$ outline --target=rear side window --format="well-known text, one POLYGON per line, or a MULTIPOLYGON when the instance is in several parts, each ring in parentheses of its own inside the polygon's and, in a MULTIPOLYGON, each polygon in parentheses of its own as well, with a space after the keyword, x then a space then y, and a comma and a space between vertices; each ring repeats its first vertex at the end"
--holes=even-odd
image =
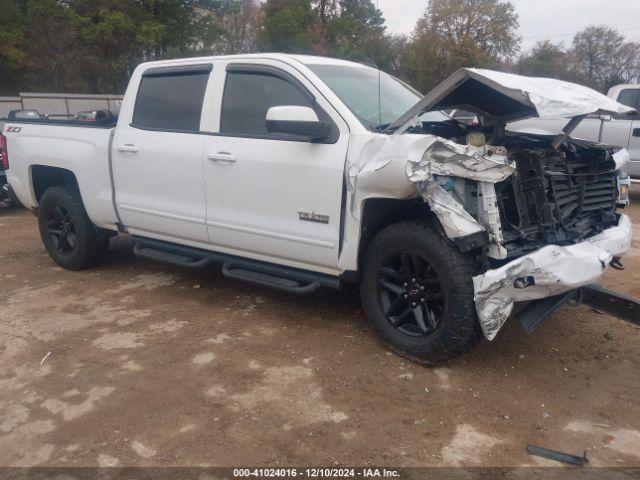
POLYGON ((640 91, 639 89, 626 89, 621 91, 618 98, 618 102, 633 108, 637 108, 639 105, 638 99, 638 95, 640 91))
POLYGON ((134 109, 132 126, 137 127, 158 130, 164 130, 190 132, 197 132, 200 128, 200 122, 205 92, 210 72, 210 68, 195 70, 186 70, 182 68, 174 69, 158 69, 150 74, 144 74, 138 92, 134 109))
POLYGON ((225 85, 221 117, 221 134, 232 135, 261 137, 274 136, 267 131, 266 122, 266 115, 269 108, 276 106, 304 106, 314 108, 310 100, 295 86, 284 79, 267 73, 241 72, 228 72, 225 85))

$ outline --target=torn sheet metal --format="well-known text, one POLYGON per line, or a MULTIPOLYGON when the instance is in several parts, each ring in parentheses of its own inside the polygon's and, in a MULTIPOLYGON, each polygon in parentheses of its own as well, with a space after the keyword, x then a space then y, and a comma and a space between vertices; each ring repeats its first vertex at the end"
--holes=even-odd
POLYGON ((464 237, 479 232, 485 231, 485 228, 476 221, 453 196, 436 183, 422 183, 419 190, 439 220, 448 237, 452 239, 464 237))
POLYGON ((608 229, 584 242, 566 247, 554 245, 549 245, 537 251, 519 258, 497 269, 491 270, 473 278, 477 313, 485 336, 488 340, 493 340, 512 312, 515 302, 533 300, 560 294, 598 281, 613 257, 622 255, 630 249, 632 234, 632 225, 628 216, 621 215, 618 226, 608 229))
POLYGON ((615 169, 618 170, 622 169, 627 166, 630 161, 630 154, 627 149, 622 148, 613 154, 613 159, 615 163, 615 169))
MULTIPOLYGON (((502 240, 502 234, 499 213, 494 185, 509 178, 516 170, 515 164, 508 159, 504 148, 486 145, 481 147, 469 145, 462 145, 440 137, 433 137, 421 156, 409 157, 406 166, 406 175, 422 195, 438 218, 449 238, 459 238, 487 230, 497 246, 502 240), (476 181, 478 186, 478 203, 472 210, 478 214, 477 221, 456 197, 455 192, 451 193, 439 184, 442 179, 467 179, 476 181)), ((495 256, 502 258, 503 254, 496 249, 495 256)))
POLYGON ((435 137, 434 141, 425 151, 421 159, 417 162, 413 159, 409 159, 407 166, 407 175, 410 181, 415 183, 429 180, 434 175, 450 176, 470 179, 482 182, 495 183, 504 181, 516 171, 516 165, 508 159, 504 149, 488 146, 478 147, 470 145, 462 145, 443 138, 435 137))

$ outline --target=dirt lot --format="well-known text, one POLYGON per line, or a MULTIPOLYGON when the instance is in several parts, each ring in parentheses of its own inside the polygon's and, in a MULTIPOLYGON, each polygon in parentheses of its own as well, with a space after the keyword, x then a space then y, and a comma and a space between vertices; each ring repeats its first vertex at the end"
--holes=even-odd
MULTIPOLYGON (((0 209, 0 466, 85 466, 270 465, 509 466, 554 464, 526 454, 527 442, 577 453, 587 450, 592 465, 624 467, 640 465, 640 329, 584 308, 565 308, 528 337, 516 321, 508 323, 498 338, 444 368, 428 369, 388 353, 368 327, 354 294, 324 291, 308 298, 297 298, 225 279, 216 268, 190 272, 134 258, 126 237, 115 240, 109 258, 100 269, 75 273, 56 268, 41 246, 34 217, 28 211, 0 209)), ((635 228, 634 250, 626 257, 626 272, 608 272, 605 284, 640 298, 640 228, 635 228)), ((640 189, 636 188, 630 213, 640 226, 640 189)))

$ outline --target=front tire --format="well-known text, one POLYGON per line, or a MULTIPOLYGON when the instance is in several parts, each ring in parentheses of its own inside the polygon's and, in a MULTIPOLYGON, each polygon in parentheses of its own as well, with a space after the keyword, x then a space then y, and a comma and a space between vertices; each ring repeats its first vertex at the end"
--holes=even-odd
POLYGON ((364 312, 382 338, 396 353, 423 364, 434 365, 448 361, 469 350, 480 336, 480 327, 475 310, 473 283, 474 267, 472 260, 462 254, 440 235, 426 225, 418 222, 403 222, 386 227, 371 242, 365 256, 361 289, 361 298, 364 312))
POLYGON ((71 270, 80 270, 96 266, 100 263, 108 247, 108 243, 99 238, 96 227, 89 218, 83 205, 79 191, 72 185, 63 185, 48 188, 41 197, 38 209, 38 221, 41 238, 48 253, 59 266, 71 270))

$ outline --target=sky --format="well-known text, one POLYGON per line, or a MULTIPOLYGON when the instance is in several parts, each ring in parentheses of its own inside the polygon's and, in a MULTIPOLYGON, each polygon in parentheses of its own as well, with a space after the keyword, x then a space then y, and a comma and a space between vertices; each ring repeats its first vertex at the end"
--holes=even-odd
MULTIPOLYGON (((538 41, 546 39, 570 44, 575 33, 592 24, 603 24, 615 28, 631 40, 640 41, 640 0, 512 0, 516 7, 519 16, 523 50, 528 50, 538 41)), ((422 15, 428 4, 428 0, 377 0, 379 7, 383 12, 387 21, 388 32, 399 34, 411 34, 417 21, 422 15)))

